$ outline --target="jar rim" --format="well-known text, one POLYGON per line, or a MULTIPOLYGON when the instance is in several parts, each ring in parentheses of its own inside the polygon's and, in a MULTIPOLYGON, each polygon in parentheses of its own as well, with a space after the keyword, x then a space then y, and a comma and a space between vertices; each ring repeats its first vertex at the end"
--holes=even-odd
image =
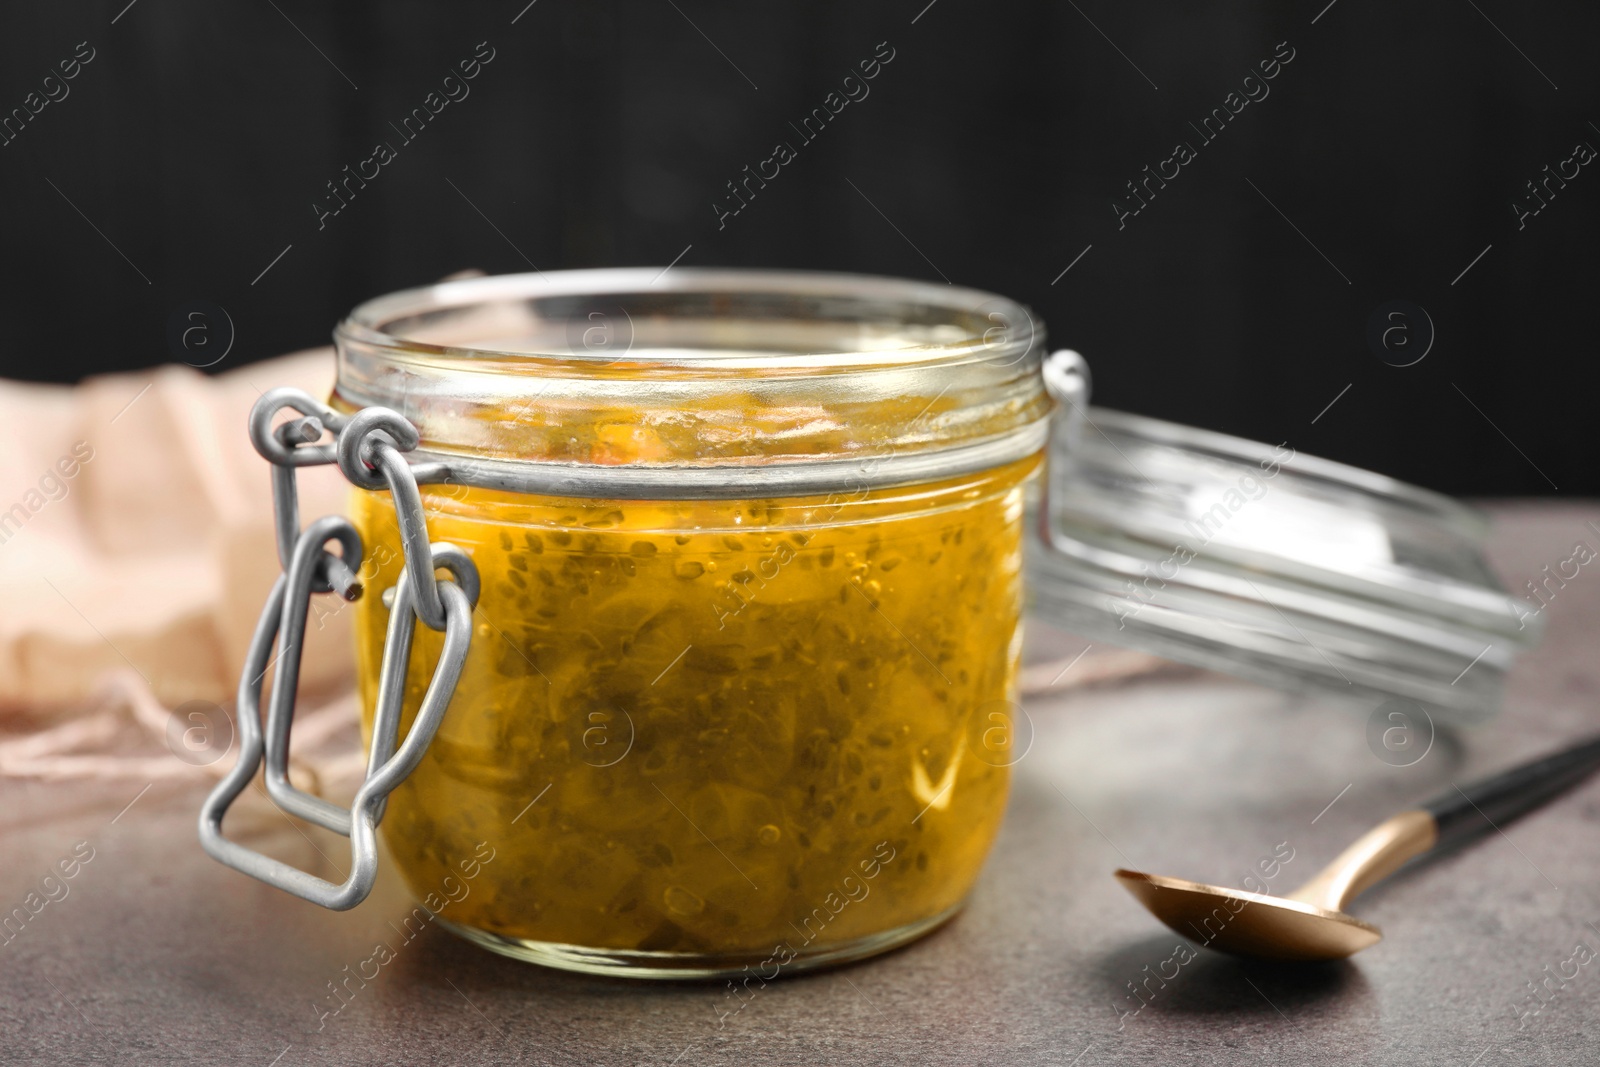
MULTIPOLYGON (((648 361, 628 360, 636 371, 688 372, 698 377, 709 372, 799 372, 811 375, 870 366, 926 366, 977 359, 1002 363, 1021 360, 1042 342, 1043 329, 1023 304, 992 292, 948 284, 855 273, 751 268, 688 268, 670 267, 581 268, 459 278, 382 295, 355 306, 334 330, 335 339, 385 349, 390 359, 461 365, 484 371, 492 364, 509 373, 535 363, 557 360, 571 368, 612 366, 628 356, 611 347, 574 344, 530 349, 491 344, 441 343, 399 325, 425 323, 432 317, 491 304, 572 298, 600 301, 625 296, 724 296, 733 294, 827 301, 836 312, 850 302, 864 311, 875 305, 884 310, 919 308, 929 315, 944 314, 954 321, 941 324, 950 341, 803 352, 718 352, 712 356, 689 347, 669 352, 654 351, 648 361)), ((631 316, 625 303, 616 308, 631 316)))

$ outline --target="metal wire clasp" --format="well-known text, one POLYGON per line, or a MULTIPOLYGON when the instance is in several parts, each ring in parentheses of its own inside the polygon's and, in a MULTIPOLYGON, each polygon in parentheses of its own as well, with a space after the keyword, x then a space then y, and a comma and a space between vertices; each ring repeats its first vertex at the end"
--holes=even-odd
POLYGON ((1066 467, 1077 454, 1083 425, 1088 419, 1087 411, 1092 385, 1088 363, 1074 350, 1062 349, 1047 353, 1042 362, 1041 371, 1047 392, 1061 408, 1051 420, 1048 454, 1050 464, 1041 482, 1041 497, 1038 512, 1039 533, 1044 546, 1058 545, 1055 505, 1062 497, 1057 483, 1066 478, 1066 467))
POLYGON ((345 417, 299 390, 277 389, 264 394, 252 410, 249 426, 253 445, 273 466, 274 511, 279 554, 284 570, 269 596, 249 647, 236 698, 241 756, 204 802, 199 817, 200 843, 213 858, 248 875, 330 909, 346 910, 366 899, 378 870, 375 831, 390 793, 416 768, 435 734, 454 693, 470 645, 480 577, 468 554, 453 545, 429 543, 417 478, 402 453, 417 447, 417 429, 395 411, 373 407, 345 417), (384 647, 367 774, 348 810, 295 788, 288 779, 288 752, 310 596, 332 592, 350 601, 361 597, 362 539, 347 519, 327 515, 300 530, 295 472, 297 467, 336 463, 351 482, 366 489, 390 489, 398 515, 406 566, 395 591, 384 647), (224 838, 221 823, 228 809, 264 764, 267 794, 281 810, 351 838, 352 870, 343 884, 329 882, 224 838), (399 728, 416 620, 445 635, 443 650, 412 726, 402 741, 399 728), (277 644, 275 676, 264 728, 260 711, 261 688, 277 644), (283 408, 295 409, 301 417, 273 425, 283 408), (324 431, 335 434, 334 442, 322 443, 324 431), (336 541, 339 554, 327 550, 336 541))

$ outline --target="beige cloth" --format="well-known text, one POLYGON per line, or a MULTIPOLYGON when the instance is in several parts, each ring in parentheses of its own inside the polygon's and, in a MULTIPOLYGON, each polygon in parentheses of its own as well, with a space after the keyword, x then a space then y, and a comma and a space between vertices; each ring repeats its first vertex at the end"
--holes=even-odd
MULTIPOLYGON (((327 396, 335 372, 332 350, 323 347, 209 377, 183 365, 95 378, 77 387, 0 383, 0 710, 0 724, 8 712, 79 704, 95 696, 112 673, 133 671, 167 708, 192 700, 228 703, 234 694, 247 642, 279 568, 273 538, 269 464, 253 451, 246 432, 247 415, 262 390, 294 385, 316 396, 327 396)), ((349 612, 339 612, 306 642, 302 690, 325 690, 345 683, 353 674, 349 612)), ((300 477, 302 519, 345 510, 347 486, 336 467, 302 469, 300 477)))

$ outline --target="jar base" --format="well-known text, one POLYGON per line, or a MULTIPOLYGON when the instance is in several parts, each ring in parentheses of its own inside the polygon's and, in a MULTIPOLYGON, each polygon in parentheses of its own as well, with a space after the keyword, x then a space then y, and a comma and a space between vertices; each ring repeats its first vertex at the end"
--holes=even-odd
MULTIPOLYGON (((439 917, 435 921, 460 938, 501 955, 566 971, 633 979, 690 980, 745 976, 749 969, 773 967, 772 952, 719 955, 699 953, 654 952, 598 948, 511 938, 476 928, 460 925, 439 917)), ((794 958, 781 965, 782 973, 795 973, 855 962, 893 950, 925 936, 953 918, 965 904, 965 899, 935 916, 872 935, 797 952, 794 958)))

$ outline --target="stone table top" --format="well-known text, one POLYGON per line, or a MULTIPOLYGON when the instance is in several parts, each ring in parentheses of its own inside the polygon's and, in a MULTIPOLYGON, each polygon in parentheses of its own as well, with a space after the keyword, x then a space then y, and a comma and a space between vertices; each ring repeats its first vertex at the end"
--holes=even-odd
MULTIPOLYGON (((1585 570, 1552 601, 1544 643, 1517 661, 1503 714, 1490 725, 1461 735, 1440 731, 1428 756, 1409 768, 1386 765, 1367 748, 1365 713, 1196 671, 1030 701, 1036 742, 1017 766, 1008 820, 965 913, 928 938, 872 962, 773 982, 729 1018, 721 985, 639 983, 564 974, 497 957, 429 927, 334 1017, 318 1018, 329 981, 370 953, 410 905, 392 873, 356 911, 330 914, 222 868, 199 850, 194 816, 209 779, 180 784, 0 782, 0 905, 9 912, 62 860, 93 851, 68 886, 0 950, 0 1063, 321 1064, 407 1063, 760 1064, 1435 1064, 1456 1067, 1600 1063, 1600 971, 1577 949, 1600 950, 1600 777, 1472 846, 1411 869, 1363 897, 1354 910, 1386 931, 1382 943, 1347 962, 1303 968, 1244 963, 1206 953, 1174 964, 1177 939, 1141 910, 1109 876, 1122 865, 1236 886, 1257 860, 1287 846, 1284 886, 1308 875, 1374 822, 1437 791, 1596 730, 1600 668, 1600 574, 1585 570)), ((1576 540, 1600 546, 1595 505, 1498 505, 1491 558, 1511 589, 1569 555, 1576 540)), ((299 828, 263 805, 237 819, 252 845, 314 869, 342 840, 299 828)), ((1073 642, 1041 629, 1034 639, 1073 642)))

